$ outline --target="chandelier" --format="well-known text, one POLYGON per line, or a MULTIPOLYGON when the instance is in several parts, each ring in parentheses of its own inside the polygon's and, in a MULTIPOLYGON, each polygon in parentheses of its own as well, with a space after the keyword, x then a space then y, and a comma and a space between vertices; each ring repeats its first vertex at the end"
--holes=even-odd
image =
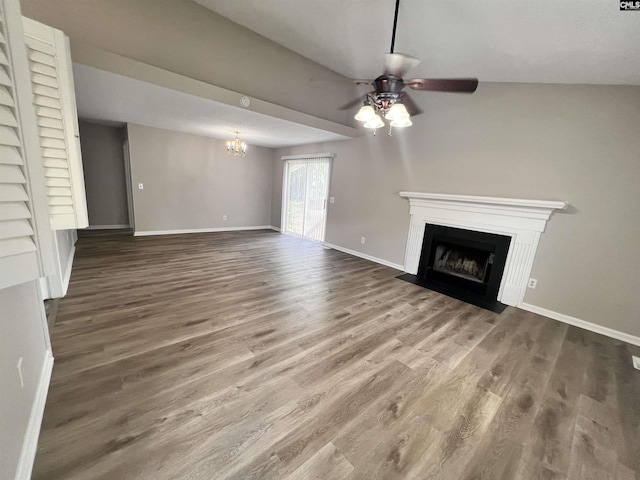
POLYGON ((226 147, 229 155, 235 156, 239 156, 244 157, 246 153, 247 148, 247 144, 243 142, 239 139, 240 131, 234 131, 236 135, 234 139, 226 142, 226 147))

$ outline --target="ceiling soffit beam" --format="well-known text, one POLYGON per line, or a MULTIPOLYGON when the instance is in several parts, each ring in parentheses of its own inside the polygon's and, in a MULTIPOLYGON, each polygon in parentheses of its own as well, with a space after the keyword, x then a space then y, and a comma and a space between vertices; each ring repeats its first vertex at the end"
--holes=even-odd
POLYGON ((307 114, 249 96, 251 102, 249 107, 243 107, 240 102, 244 94, 223 88, 169 71, 91 46, 85 43, 75 43, 71 40, 71 46, 72 58, 73 62, 178 91, 239 108, 246 108, 254 112, 352 138, 358 137, 358 131, 354 128, 307 114))

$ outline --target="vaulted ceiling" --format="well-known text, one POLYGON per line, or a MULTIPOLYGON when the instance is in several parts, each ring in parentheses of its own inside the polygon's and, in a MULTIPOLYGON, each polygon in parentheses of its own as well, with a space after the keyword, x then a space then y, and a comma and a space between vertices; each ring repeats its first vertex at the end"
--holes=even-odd
MULTIPOLYGON (((395 51, 418 57, 423 61, 410 75, 431 77, 476 76, 483 82, 512 82, 640 85, 640 12, 619 11, 619 0, 401 0, 395 51)), ((195 0, 200 4, 231 20, 324 66, 352 78, 371 78, 380 74, 383 54, 389 51, 395 0, 195 0)))
MULTIPOLYGON (((341 75, 356 78, 373 78, 381 73, 383 54, 389 51, 395 0, 200 0, 188 1, 162 0, 126 2, 63 0, 56 2, 21 0, 25 15, 65 31, 71 38, 73 59, 81 65, 76 68, 79 113, 86 119, 137 123, 229 139, 238 128, 249 143, 272 147, 352 138, 356 131, 343 126, 354 114, 337 108, 355 95, 355 89, 341 75), (143 64, 237 93, 232 102, 199 97, 189 90, 171 92, 153 76, 142 78, 135 75, 143 64), (244 94, 256 100, 249 109, 242 109, 237 101, 244 94), (254 108, 259 100, 269 103, 268 112, 254 108), (125 63, 116 69, 111 53, 119 57, 125 63), (313 119, 333 122, 335 127, 321 126, 313 119), (281 107, 288 109, 287 115, 273 114, 281 107), (97 58, 96 51, 108 52, 97 58), (299 121, 301 111, 307 121, 299 121)), ((423 60, 408 76, 443 77, 476 76, 483 82, 512 82, 640 85, 640 12, 620 12, 618 0, 401 0, 395 50, 423 60)), ((432 93, 414 94, 415 101, 426 101, 432 93)))

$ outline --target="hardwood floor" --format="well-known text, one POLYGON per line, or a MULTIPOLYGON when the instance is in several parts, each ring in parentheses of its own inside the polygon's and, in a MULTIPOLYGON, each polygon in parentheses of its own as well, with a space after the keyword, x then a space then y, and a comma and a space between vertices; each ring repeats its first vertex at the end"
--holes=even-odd
POLYGON ((60 302, 52 339, 55 363, 34 470, 34 479, 565 479, 637 479, 640 471, 640 373, 631 367, 630 354, 640 355, 639 348, 510 307, 501 316, 394 278, 396 270, 269 231, 151 237, 98 236, 79 239, 68 296, 60 302))

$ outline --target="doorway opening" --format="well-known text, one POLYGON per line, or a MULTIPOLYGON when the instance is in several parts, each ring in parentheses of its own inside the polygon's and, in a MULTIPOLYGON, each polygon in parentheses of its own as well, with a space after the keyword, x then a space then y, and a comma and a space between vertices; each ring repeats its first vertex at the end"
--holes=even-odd
POLYGON ((308 158, 285 158, 284 173, 283 198, 282 232, 317 242, 323 242, 325 237, 327 204, 330 183, 331 163, 332 156, 328 155, 308 158))

